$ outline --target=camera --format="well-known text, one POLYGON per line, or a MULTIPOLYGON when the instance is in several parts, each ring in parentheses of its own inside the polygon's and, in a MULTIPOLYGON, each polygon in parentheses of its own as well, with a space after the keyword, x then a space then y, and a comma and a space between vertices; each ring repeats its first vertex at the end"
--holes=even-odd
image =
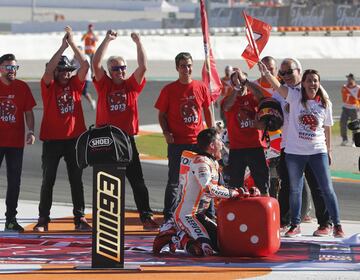
MULTIPOLYGON (((360 128, 360 119, 356 119, 348 123, 348 129, 354 131, 359 130, 360 128)), ((356 132, 355 134, 354 132, 354 142, 356 146, 356 147, 360 147, 360 132, 356 132)))
MULTIPOLYGON (((360 129, 360 119, 356 119, 348 123, 348 129, 355 131, 360 129)), ((360 132, 355 132, 353 136, 354 140, 353 138, 356 147, 360 147, 360 132)), ((358 168, 360 172, 360 156, 358 162, 358 168)))

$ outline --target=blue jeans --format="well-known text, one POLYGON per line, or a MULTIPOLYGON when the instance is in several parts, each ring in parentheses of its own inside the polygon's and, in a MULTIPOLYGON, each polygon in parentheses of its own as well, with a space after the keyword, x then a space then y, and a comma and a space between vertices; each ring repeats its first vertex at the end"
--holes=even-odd
POLYGON ((325 202, 326 207, 331 217, 334 224, 336 225, 340 224, 339 210, 337 198, 332 185, 328 160, 328 156, 326 153, 322 153, 311 155, 303 155, 289 154, 287 153, 285 157, 289 175, 290 183, 290 208, 291 222, 294 226, 300 224, 301 220, 301 212, 303 181, 304 179, 303 174, 307 163, 311 169, 320 189, 325 202))
POLYGON ((20 190, 21 177, 22 169, 23 158, 23 154, 24 148, 6 147, 0 147, 0 167, 2 162, 4 157, 5 157, 7 172, 7 181, 6 204, 6 211, 5 216, 8 221, 16 217, 17 211, 18 201, 20 190))

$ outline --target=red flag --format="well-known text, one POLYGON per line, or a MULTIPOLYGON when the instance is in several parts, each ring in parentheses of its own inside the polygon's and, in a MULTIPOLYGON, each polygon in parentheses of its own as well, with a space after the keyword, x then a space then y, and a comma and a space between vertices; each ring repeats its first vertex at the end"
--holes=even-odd
POLYGON ((246 35, 247 39, 249 43, 246 48, 242 54, 242 56, 246 61, 250 70, 259 60, 259 56, 262 51, 267 43, 270 36, 270 31, 271 33, 272 26, 248 15, 243 11, 243 14, 245 22, 246 28, 245 27, 246 35), (254 34, 260 35, 256 40, 254 34))
POLYGON ((210 93, 212 102, 214 101, 220 96, 222 85, 219 75, 216 68, 216 64, 210 44, 208 26, 207 17, 205 7, 204 0, 200 0, 201 23, 203 36, 205 55, 205 59, 204 64, 202 70, 202 81, 208 86, 210 93))

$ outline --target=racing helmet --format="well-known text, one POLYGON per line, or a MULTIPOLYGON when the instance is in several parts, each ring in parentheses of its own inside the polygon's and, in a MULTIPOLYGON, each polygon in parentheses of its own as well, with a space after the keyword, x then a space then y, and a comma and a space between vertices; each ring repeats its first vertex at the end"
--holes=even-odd
POLYGON ((269 97, 261 100, 258 106, 257 119, 258 120, 264 123, 265 127, 265 130, 270 131, 275 131, 281 128, 283 124, 284 119, 282 110, 280 102, 273 98, 269 97))

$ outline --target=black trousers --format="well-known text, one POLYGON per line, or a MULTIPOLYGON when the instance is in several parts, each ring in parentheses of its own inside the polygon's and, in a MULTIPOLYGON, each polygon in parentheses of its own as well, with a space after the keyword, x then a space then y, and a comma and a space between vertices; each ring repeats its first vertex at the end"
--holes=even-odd
POLYGON ((139 154, 135 142, 134 137, 130 136, 131 143, 133 152, 132 162, 127 166, 126 171, 126 176, 128 180, 133 191, 134 198, 137 209, 140 215, 140 219, 143 220, 151 216, 152 216, 152 211, 150 207, 149 200, 149 195, 148 190, 145 184, 143 173, 139 157, 139 154))
POLYGON ((73 139, 65 140, 59 140, 43 141, 42 159, 42 164, 43 176, 40 196, 39 213, 39 217, 49 218, 50 214, 50 210, 52 205, 53 189, 55 182, 58 166, 61 158, 63 157, 66 164, 70 185, 73 208, 73 214, 76 220, 84 216, 84 210, 85 206, 84 197, 84 191, 82 179, 82 170, 77 166, 76 159, 76 154, 75 147, 77 138, 73 139))
POLYGON ((7 147, 0 147, 0 167, 5 156, 7 175, 7 181, 6 204, 6 211, 5 216, 8 221, 16 217, 17 213, 18 198, 19 198, 21 179, 22 168, 23 156, 23 148, 7 147))
POLYGON ((254 180, 255 184, 259 189, 262 194, 267 194, 269 191, 269 168, 267 166, 263 147, 257 148, 230 149, 229 158, 229 170, 230 180, 229 184, 231 188, 236 188, 244 186, 244 180, 245 170, 248 165, 252 176, 254 180))

